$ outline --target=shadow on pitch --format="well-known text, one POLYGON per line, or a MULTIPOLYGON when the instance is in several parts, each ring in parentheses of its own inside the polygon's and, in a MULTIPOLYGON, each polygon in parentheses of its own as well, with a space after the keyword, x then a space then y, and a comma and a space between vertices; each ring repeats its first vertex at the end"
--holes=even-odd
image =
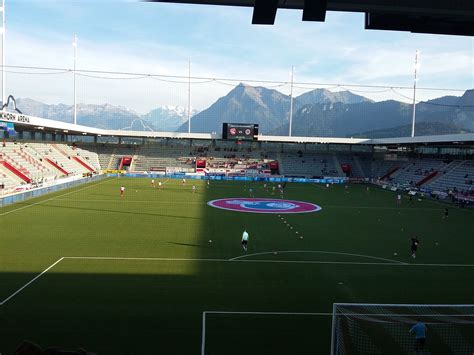
POLYGON ((44 205, 39 205, 39 207, 54 208, 58 208, 63 210, 66 209, 80 210, 89 211, 103 212, 114 213, 129 215, 135 215, 146 216, 171 218, 188 219, 200 220, 201 218, 187 216, 169 215, 158 214, 145 212, 122 211, 107 209, 86 208, 74 206, 64 206, 44 205))
POLYGON ((193 244, 187 243, 170 242, 169 242, 166 243, 180 246, 192 247, 203 248, 208 248, 208 246, 206 245, 193 244))

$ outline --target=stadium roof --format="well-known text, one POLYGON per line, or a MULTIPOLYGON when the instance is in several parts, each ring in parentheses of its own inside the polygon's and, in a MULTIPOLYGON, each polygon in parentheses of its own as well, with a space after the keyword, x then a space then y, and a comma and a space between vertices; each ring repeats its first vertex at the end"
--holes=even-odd
MULTIPOLYGON (((15 113, 0 111, 0 120, 15 123, 15 129, 19 131, 26 130, 71 135, 104 136, 135 138, 164 138, 185 139, 218 140, 222 139, 222 135, 213 133, 193 133, 171 132, 115 130, 102 129, 47 119, 15 113)), ((407 145, 416 144, 445 145, 449 144, 462 145, 474 145, 474 133, 468 133, 466 134, 459 134, 409 137, 389 138, 378 139, 358 138, 328 137, 275 136, 259 135, 257 140, 263 142, 288 143, 339 144, 391 145, 407 145)))
POLYGON ((365 14, 365 29, 408 31, 416 33, 425 33, 455 35, 474 36, 474 0, 458 0, 454 1, 444 0, 193 0, 147 0, 151 2, 182 3, 193 4, 238 6, 253 7, 253 14, 252 23, 273 25, 278 8, 287 9, 298 9, 303 10, 302 20, 324 22, 327 11, 359 12, 365 14))

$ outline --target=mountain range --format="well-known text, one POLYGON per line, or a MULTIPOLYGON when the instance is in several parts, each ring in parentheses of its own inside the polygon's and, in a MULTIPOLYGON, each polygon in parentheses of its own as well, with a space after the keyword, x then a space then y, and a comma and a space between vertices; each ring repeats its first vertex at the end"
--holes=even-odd
MULTIPOLYGON (((348 91, 333 92, 325 89, 316 89, 293 98, 292 136, 363 137, 370 138, 404 136, 410 135, 412 118, 413 105, 393 100, 377 102, 348 91)), ((191 131, 195 133, 221 132, 223 123, 259 123, 259 132, 266 135, 288 135, 289 125, 290 97, 276 90, 248 85, 241 83, 202 112, 191 112, 191 131)), ((188 132, 187 109, 177 106, 162 106, 142 115, 124 107, 107 104, 100 105, 78 104, 77 110, 78 124, 107 129, 154 131, 169 131, 188 132)), ((445 96, 416 104, 417 135, 461 133, 474 131, 474 90, 468 90, 461 96, 445 96)), ((16 100, 19 109, 26 114, 60 121, 71 122, 73 115, 73 106, 63 104, 49 105, 27 98, 16 100)))
MULTIPOLYGON (((401 128, 412 123, 412 105, 393 100, 376 102, 348 91, 333 92, 323 89, 317 89, 293 98, 292 136, 313 136, 334 137, 359 136, 363 133, 371 137, 375 131, 392 129, 394 136, 400 132, 404 132, 401 128)), ((290 97, 271 89, 240 84, 208 108, 193 117, 191 123, 193 132, 221 132, 222 122, 239 123, 259 123, 259 133, 266 135, 289 135, 289 119, 290 97)), ((474 131, 474 90, 467 90, 462 97, 446 96, 416 104, 416 122, 441 123, 438 125, 431 125, 430 134, 461 133, 474 131)), ((184 132, 185 124, 178 129, 184 132)))
MULTIPOLYGON (((77 122, 81 125, 105 129, 149 131, 174 131, 187 121, 187 109, 179 106, 163 106, 153 110, 143 115, 121 106, 116 106, 108 104, 97 105, 79 103, 77 106, 77 122)), ((16 105, 24 114, 65 122, 72 122, 73 118, 73 106, 62 104, 47 104, 27 98, 17 98, 16 105)), ((192 110, 192 116, 199 111, 192 110)))

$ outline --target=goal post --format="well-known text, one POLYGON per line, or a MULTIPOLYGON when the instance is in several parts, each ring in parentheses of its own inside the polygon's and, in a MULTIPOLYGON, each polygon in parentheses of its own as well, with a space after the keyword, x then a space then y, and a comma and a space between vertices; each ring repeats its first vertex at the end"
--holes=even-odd
POLYGON ((474 354, 474 304, 460 305, 401 304, 379 304, 333 303, 331 355, 385 354, 474 354), (426 336, 425 340, 420 341, 421 334, 417 335, 415 330, 411 331, 413 326, 420 321, 426 326, 426 336))

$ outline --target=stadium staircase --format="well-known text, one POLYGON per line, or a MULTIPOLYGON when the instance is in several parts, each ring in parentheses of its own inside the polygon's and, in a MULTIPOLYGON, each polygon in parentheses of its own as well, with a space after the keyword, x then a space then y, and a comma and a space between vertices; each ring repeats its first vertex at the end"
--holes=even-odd
POLYGON ((432 172, 427 176, 425 177, 421 180, 416 183, 416 186, 420 187, 421 186, 437 176, 439 173, 440 172, 436 170, 432 172))
POLYGON ((82 173, 89 172, 90 167, 87 166, 73 157, 78 155, 76 152, 68 151, 71 149, 68 145, 64 144, 59 145, 57 144, 53 144, 52 147, 62 155, 61 159, 58 159, 63 167, 67 168, 69 170, 74 172, 74 174, 78 174, 82 173))
POLYGON ((4 184, 4 189, 0 191, 1 195, 2 194, 8 193, 8 191, 13 189, 24 182, 23 180, 19 178, 14 174, 12 173, 1 164, 0 165, 0 184, 4 184))
POLYGON ((4 166, 3 167, 11 172, 23 181, 30 184, 31 180, 25 173, 28 172, 25 170, 21 171, 5 160, 0 160, 0 165, 4 166))
POLYGON ((66 176, 70 175, 69 174, 69 172, 68 172, 60 166, 55 162, 50 159, 45 157, 45 160, 55 168, 60 171, 60 172, 66 176))
POLYGON ((90 171, 96 171, 100 170, 100 165, 97 153, 93 151, 92 147, 88 147, 89 150, 80 148, 76 146, 70 146, 62 143, 61 148, 66 154, 66 156, 69 156, 90 171))
POLYGON ((277 154, 277 160, 279 163, 279 172, 281 175, 285 175, 286 171, 285 173, 285 168, 282 163, 282 160, 281 153, 279 152, 275 154, 277 154))
POLYGON ((134 154, 132 157, 132 160, 130 166, 130 171, 137 171, 135 170, 136 164, 136 160, 137 160, 139 156, 138 154, 134 154))
POLYGON ((332 155, 333 162, 337 172, 337 176, 345 176, 345 174, 342 170, 341 165, 337 156, 334 152, 332 155))
POLYGON ((365 171, 358 156, 354 155, 354 159, 353 159, 355 171, 360 173, 357 174, 356 177, 368 177, 368 175, 365 171))
POLYGON ((399 171, 400 167, 396 166, 398 167, 395 167, 391 169, 384 175, 380 178, 380 180, 384 180, 388 179, 394 174, 398 171, 399 171))
POLYGON ((116 165, 116 157, 114 153, 113 152, 110 156, 107 166, 107 169, 110 170, 114 168, 114 162, 116 165))
POLYGON ((78 157, 77 156, 73 156, 72 158, 87 169, 88 170, 90 171, 88 172, 92 172, 95 170, 92 168, 78 157))

